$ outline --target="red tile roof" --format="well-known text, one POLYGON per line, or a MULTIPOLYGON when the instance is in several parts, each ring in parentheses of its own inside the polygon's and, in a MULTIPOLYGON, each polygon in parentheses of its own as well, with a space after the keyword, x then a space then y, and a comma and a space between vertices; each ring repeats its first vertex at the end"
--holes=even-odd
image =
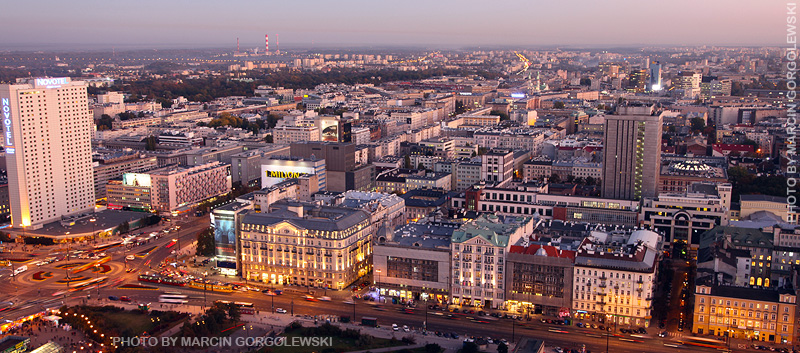
POLYGON ((531 255, 535 255, 540 248, 544 250, 547 256, 550 257, 567 258, 574 261, 576 256, 576 251, 566 250, 561 250, 554 246, 548 245, 530 244, 527 248, 522 246, 511 246, 509 251, 512 253, 517 253, 531 255))

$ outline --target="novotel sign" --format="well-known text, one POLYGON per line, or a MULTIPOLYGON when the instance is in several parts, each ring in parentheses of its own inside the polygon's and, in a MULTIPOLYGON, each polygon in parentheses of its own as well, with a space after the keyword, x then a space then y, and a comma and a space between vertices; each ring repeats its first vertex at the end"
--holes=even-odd
POLYGON ((52 88, 59 87, 62 85, 68 84, 70 81, 70 77, 61 77, 59 78, 36 78, 34 83, 35 87, 43 87, 52 88))
POLYGON ((5 146, 13 146, 13 142, 12 125, 10 107, 10 103, 8 98, 2 98, 1 106, 3 117, 4 140, 5 146))

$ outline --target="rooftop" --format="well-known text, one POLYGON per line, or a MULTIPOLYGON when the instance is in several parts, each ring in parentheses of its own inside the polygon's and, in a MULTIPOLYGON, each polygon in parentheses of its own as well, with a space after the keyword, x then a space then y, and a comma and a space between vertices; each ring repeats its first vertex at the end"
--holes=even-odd
POLYGON ((531 218, 525 217, 503 216, 492 214, 482 214, 476 219, 468 222, 463 225, 457 230, 453 232, 452 238, 452 242, 456 243, 460 243, 479 236, 490 242, 496 246, 504 247, 509 246, 510 236, 525 224, 531 221, 531 218))

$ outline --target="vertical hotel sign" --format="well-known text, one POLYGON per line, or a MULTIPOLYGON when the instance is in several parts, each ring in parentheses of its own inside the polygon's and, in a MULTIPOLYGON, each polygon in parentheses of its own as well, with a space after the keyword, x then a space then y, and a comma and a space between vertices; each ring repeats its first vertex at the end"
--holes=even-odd
POLYGON ((12 125, 10 107, 9 98, 2 98, 0 104, 2 110, 3 120, 3 134, 4 146, 7 154, 14 154, 15 150, 13 147, 13 142, 12 125))

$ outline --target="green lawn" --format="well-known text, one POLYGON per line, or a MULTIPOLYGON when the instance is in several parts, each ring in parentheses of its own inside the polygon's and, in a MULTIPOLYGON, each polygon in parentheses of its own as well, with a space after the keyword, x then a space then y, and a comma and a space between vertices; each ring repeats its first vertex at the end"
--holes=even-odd
POLYGON ((126 311, 123 312, 111 313, 103 313, 103 315, 107 321, 117 327, 119 327, 121 332, 123 331, 130 330, 127 332, 134 332, 140 334, 144 332, 150 333, 155 324, 148 315, 126 311))

